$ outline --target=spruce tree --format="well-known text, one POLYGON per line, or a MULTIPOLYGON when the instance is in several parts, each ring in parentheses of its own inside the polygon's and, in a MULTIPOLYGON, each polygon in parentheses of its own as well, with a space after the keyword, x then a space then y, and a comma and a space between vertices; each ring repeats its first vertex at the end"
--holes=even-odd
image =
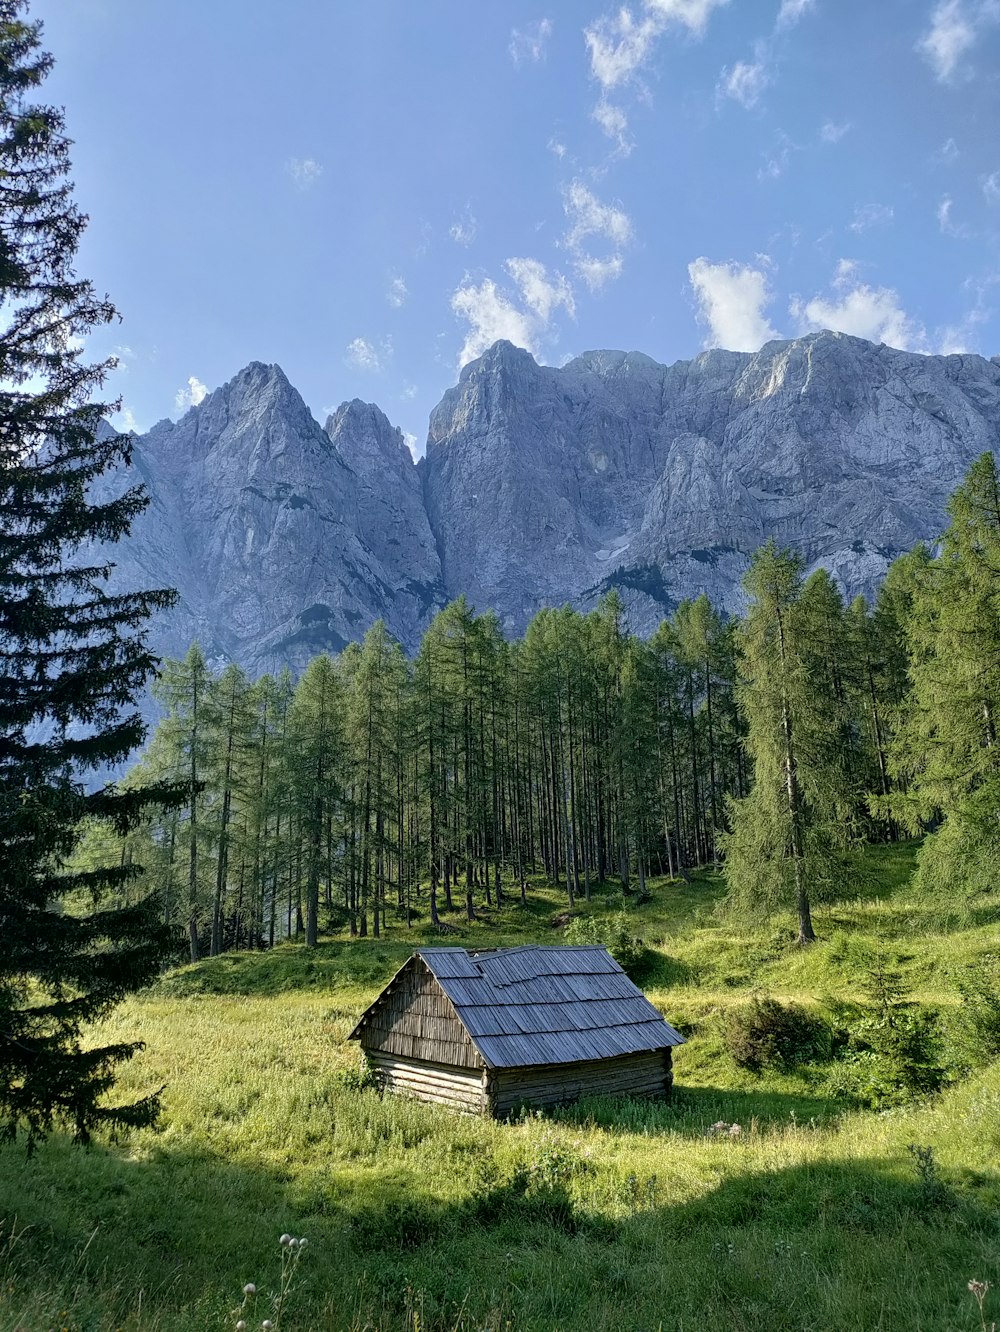
POLYGON ((82 339, 116 317, 112 305, 74 272, 75 253, 86 219, 73 203, 64 115, 36 98, 53 62, 40 48, 40 24, 27 21, 23 0, 0 0, 0 567, 0 1136, 11 1140, 24 1128, 30 1144, 62 1121, 84 1142, 98 1126, 120 1127, 148 1122, 156 1112, 155 1095, 126 1106, 104 1103, 118 1065, 141 1047, 135 1042, 83 1048, 82 1029, 154 976, 172 940, 149 903, 107 908, 102 899, 138 871, 127 863, 70 872, 65 868, 84 818, 108 819, 121 831, 135 824, 151 795, 107 786, 87 792, 87 778, 122 762, 143 738, 144 726, 133 702, 156 664, 144 641, 148 617, 173 599, 166 591, 112 595, 106 582, 113 566, 103 548, 122 537, 147 501, 140 487, 101 501, 94 495, 94 482, 130 461, 131 439, 111 432, 102 419, 111 408, 95 398, 114 362, 87 363, 82 339))

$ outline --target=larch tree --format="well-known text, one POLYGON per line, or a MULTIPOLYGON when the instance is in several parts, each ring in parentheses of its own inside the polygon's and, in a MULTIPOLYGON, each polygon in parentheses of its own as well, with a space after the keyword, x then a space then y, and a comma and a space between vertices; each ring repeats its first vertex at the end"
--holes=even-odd
POLYGON ((799 943, 815 941, 810 907, 817 887, 828 877, 835 841, 835 815, 826 795, 822 756, 830 714, 828 686, 809 672, 810 646, 803 633, 801 559, 770 542, 756 553, 743 583, 751 601, 739 634, 740 683, 739 698, 748 729, 747 743, 754 769, 754 784, 748 796, 730 803, 732 831, 722 839, 731 899, 739 908, 770 909, 791 899, 797 916, 799 943))
POLYGON ((114 307, 75 272, 75 254, 86 220, 74 204, 64 114, 38 98, 53 61, 40 47, 40 24, 28 22, 23 0, 0 0, 0 606, 0 1135, 11 1140, 24 1128, 30 1145, 60 1122, 85 1142, 97 1128, 147 1124, 158 1110, 155 1094, 131 1104, 107 1105, 117 1067, 140 1048, 138 1041, 84 1045, 83 1029, 153 977, 174 940, 149 901, 111 907, 106 897, 139 871, 128 862, 67 870, 84 819, 109 820, 122 832, 133 826, 150 800, 167 793, 87 787, 102 772, 123 762, 145 736, 135 700, 156 665, 144 637, 150 616, 173 601, 170 592, 112 593, 107 582, 114 566, 106 548, 125 535, 148 501, 140 488, 116 490, 112 474, 130 462, 131 438, 111 432, 103 419, 112 407, 97 398, 113 361, 87 362, 83 340, 116 317, 114 307))

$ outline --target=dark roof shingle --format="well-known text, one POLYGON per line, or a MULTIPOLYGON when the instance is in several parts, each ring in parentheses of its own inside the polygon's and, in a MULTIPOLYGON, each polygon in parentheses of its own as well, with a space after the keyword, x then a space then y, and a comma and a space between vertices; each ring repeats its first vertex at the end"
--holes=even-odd
MULTIPOLYGON (((684 1038, 669 1025, 602 946, 529 945, 476 955, 458 947, 426 948, 418 953, 452 1003, 459 1018, 488 1066, 498 1068, 590 1061, 667 1048, 682 1043, 684 1038)), ((353 1035, 360 1035, 364 1017, 353 1035)))

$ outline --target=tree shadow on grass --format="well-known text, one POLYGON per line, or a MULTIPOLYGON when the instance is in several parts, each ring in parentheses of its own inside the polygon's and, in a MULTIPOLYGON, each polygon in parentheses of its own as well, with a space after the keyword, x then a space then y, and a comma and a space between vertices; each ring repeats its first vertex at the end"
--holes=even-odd
MULTIPOLYGON (((969 1183, 941 1176, 939 1190, 927 1189, 904 1150, 889 1160, 816 1160, 764 1171, 743 1139, 718 1142, 719 1181, 677 1203, 669 1168, 659 1180, 603 1174, 595 1191, 584 1159, 550 1178, 529 1169, 537 1136, 528 1132, 495 1162, 486 1150, 454 1161, 464 1187, 449 1199, 434 1194, 434 1178, 364 1163, 306 1174, 242 1163, 143 1136, 144 1156, 101 1146, 84 1153, 55 1138, 30 1163, 9 1150, 0 1155, 0 1215, 22 1235, 7 1255, 0 1243, 0 1329, 66 1327, 79 1331, 231 1327, 246 1280, 262 1291, 250 1327, 268 1315, 264 1293, 276 1287, 282 1231, 310 1237, 285 1332, 363 1327, 370 1332, 404 1332, 418 1303, 425 1332, 518 1329, 620 1331, 642 1328, 721 1328, 749 1332, 919 1332, 972 1326, 966 1281, 998 1278, 995 1171, 969 1183)), ((703 1120, 716 1111, 710 1099, 688 1092, 686 1114, 703 1120)))

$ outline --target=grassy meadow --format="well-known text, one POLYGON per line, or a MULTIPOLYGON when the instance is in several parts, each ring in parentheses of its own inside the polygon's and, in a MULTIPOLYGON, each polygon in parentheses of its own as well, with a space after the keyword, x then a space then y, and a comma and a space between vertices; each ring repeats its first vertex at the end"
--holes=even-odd
MULTIPOLYGON (((916 899, 910 886, 914 847, 872 849, 859 880, 815 914, 820 943, 799 951, 785 919, 755 931, 736 931, 713 912, 722 886, 709 875, 687 884, 653 881, 651 900, 631 909, 632 927, 648 945, 635 978, 690 1043, 676 1052, 676 1092, 669 1106, 603 1100, 505 1125, 453 1117, 432 1107, 380 1097, 360 1079, 358 1048, 345 1039, 356 1017, 415 946, 439 935, 395 921, 383 940, 330 939, 312 953, 291 944, 265 954, 235 954, 179 969, 108 1022, 101 1039, 141 1035, 148 1045, 122 1079, 125 1093, 165 1086, 159 1127, 81 1151, 56 1135, 28 1161, 21 1146, 0 1151, 0 1332, 166 1332, 260 1326, 265 1318, 293 1330, 629 1332, 948 1332, 987 1327, 1000 1315, 1000 1291, 986 1293, 984 1323, 968 1285, 970 1279, 1000 1283, 1000 1066, 968 1069, 954 1040, 954 1081, 929 1102, 878 1113, 850 1102, 833 1063, 755 1074, 734 1065, 722 1037, 726 1014, 757 990, 818 1009, 854 999, 873 949, 889 952, 921 1002, 940 1008, 950 1034, 958 1007, 957 981, 977 957, 1000 950, 997 913, 957 913, 916 899), (272 1305, 280 1281, 282 1232, 307 1237, 278 1319, 272 1305), (741 1126, 737 1136, 706 1135, 717 1120, 741 1126), (922 1169, 912 1146, 933 1149, 922 1169)), ((527 908, 515 902, 469 926, 456 917, 446 943, 485 946, 560 939, 551 918, 565 907, 560 891, 536 884, 527 908)), ((592 905, 596 914, 618 911, 621 897, 610 890, 592 905)))

